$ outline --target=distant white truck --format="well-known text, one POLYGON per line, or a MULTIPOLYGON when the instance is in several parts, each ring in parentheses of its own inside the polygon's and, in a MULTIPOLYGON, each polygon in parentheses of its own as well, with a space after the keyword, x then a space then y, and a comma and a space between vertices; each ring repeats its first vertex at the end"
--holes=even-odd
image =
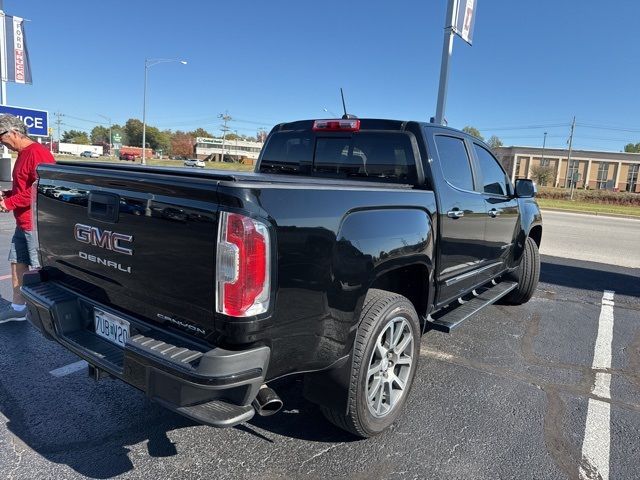
POLYGON ((59 145, 58 152, 61 154, 79 155, 85 151, 89 151, 98 155, 103 155, 103 147, 101 146, 80 144, 64 143, 60 142, 59 145))

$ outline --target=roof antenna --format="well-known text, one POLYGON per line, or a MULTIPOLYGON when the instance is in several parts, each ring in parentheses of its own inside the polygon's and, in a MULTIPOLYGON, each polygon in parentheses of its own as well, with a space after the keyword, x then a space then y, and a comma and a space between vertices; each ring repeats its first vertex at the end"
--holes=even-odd
POLYGON ((358 118, 355 116, 347 113, 343 90, 341 87, 340 89, 342 99, 344 114, 342 117, 342 119, 351 119, 358 118))

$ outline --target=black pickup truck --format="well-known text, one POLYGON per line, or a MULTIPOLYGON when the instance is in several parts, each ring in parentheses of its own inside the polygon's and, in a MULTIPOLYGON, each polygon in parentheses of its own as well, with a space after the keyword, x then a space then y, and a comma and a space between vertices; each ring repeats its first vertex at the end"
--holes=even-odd
POLYGON ((268 136, 253 173, 99 164, 62 163, 40 166, 33 204, 43 269, 25 274, 23 290, 33 326, 88 362, 93 377, 112 376, 126 381, 169 409, 211 426, 231 426, 249 420, 255 414, 275 414, 283 403, 268 383, 287 375, 303 373, 305 398, 318 404, 331 422, 363 438, 380 433, 398 417, 407 398, 417 369, 421 334, 430 330, 448 331, 497 299, 514 305, 530 300, 538 282, 542 222, 532 181, 518 179, 514 186, 487 146, 476 138, 453 129, 420 122, 349 118, 299 121, 277 125, 268 136))

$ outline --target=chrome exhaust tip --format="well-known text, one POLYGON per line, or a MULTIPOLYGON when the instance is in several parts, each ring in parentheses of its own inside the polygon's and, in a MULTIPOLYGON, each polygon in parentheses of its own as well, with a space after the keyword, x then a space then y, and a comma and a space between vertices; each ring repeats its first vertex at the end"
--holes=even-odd
POLYGON ((264 383, 260 388, 256 398, 253 400, 252 405, 258 415, 263 416, 268 416, 273 415, 279 411, 282 407, 283 403, 279 396, 270 388, 264 383))

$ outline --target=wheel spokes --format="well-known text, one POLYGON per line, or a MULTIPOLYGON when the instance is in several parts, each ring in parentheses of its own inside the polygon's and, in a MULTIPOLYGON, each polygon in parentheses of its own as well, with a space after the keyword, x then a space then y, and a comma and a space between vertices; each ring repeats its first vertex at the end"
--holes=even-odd
POLYGON ((373 375, 379 374, 381 370, 380 370, 382 361, 381 363, 381 360, 380 362, 370 365, 369 369, 367 373, 367 379, 368 379, 373 375))
POLYGON ((395 353, 400 356, 402 355, 407 347, 412 341, 413 339, 409 331, 407 334, 402 341, 394 350, 395 353))
POLYGON ((379 376, 374 379, 372 384, 369 388, 368 401, 373 401, 376 396, 376 394, 380 394, 381 388, 382 380, 380 376, 379 376))
POLYGON ((403 398, 409 380, 413 362, 414 337, 412 328, 407 319, 401 316, 397 316, 390 320, 382 329, 375 340, 374 350, 371 354, 366 374, 365 396, 370 412, 377 417, 385 417, 398 403, 403 398))
POLYGON ((392 349, 397 346, 398 342, 400 339, 405 329, 406 321, 403 319, 399 327, 398 329, 397 327, 396 333, 397 334, 393 335, 393 339, 391 343, 391 347, 392 349))

